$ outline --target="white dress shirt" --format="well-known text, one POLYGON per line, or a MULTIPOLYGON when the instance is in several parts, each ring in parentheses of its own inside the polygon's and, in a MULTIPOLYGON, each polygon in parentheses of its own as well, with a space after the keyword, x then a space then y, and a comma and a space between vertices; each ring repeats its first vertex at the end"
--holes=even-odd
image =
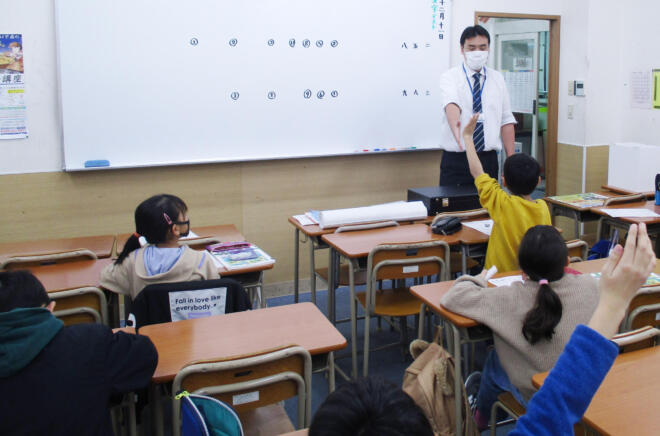
MULTIPOLYGON (((471 86, 473 86, 475 72, 463 64, 444 72, 440 78, 440 97, 443 110, 441 115, 440 132, 441 130, 440 148, 451 152, 464 151, 465 147, 462 135, 462 129, 469 121, 473 114, 473 102, 471 86), (451 103, 455 103, 461 110, 460 120, 461 124, 461 130, 460 139, 462 148, 459 147, 449 126, 444 108, 451 103)), ((505 124, 517 123, 511 111, 508 91, 502 74, 498 71, 485 67, 481 71, 480 81, 482 90, 481 94, 484 129, 485 151, 502 149, 501 128, 505 124)))

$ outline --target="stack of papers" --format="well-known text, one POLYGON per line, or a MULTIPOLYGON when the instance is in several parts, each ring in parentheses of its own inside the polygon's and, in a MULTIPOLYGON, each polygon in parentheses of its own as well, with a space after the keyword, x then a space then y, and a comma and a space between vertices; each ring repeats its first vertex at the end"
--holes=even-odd
POLYGON ((244 244, 245 246, 234 248, 230 248, 223 250, 210 253, 217 267, 223 267, 229 270, 233 270, 271 265, 275 263, 275 260, 254 244, 244 244))
POLYGON ((511 276, 508 276, 490 279, 489 282, 490 283, 497 287, 504 286, 508 286, 514 283, 519 282, 523 282, 522 275, 515 275, 511 276))
POLYGON ((474 229, 480 232, 490 236, 491 234, 494 222, 491 218, 486 220, 470 221, 466 221, 462 222, 463 225, 474 229))
POLYGON ((602 211, 613 217, 630 217, 651 218, 660 217, 660 215, 648 209, 642 208, 603 208, 602 211))

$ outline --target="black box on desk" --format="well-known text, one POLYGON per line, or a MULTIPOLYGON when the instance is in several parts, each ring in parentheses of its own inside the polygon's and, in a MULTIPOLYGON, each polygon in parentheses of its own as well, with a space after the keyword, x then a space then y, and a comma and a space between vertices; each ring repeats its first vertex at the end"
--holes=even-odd
POLYGON ((429 216, 433 216, 439 213, 444 212, 459 211, 477 209, 481 208, 476 187, 473 185, 462 185, 460 186, 435 186, 420 188, 412 188, 408 189, 408 201, 422 201, 427 208, 429 216))

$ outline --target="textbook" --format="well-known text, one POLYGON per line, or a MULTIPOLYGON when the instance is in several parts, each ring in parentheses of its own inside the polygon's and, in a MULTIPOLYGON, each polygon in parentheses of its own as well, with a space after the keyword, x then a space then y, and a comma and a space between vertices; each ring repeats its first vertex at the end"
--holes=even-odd
POLYGON ((594 193, 581 193, 579 194, 575 194, 555 196, 547 197, 550 199, 582 208, 594 207, 598 207, 603 206, 605 201, 609 197, 594 193))
POLYGON ((222 247, 216 247, 208 252, 212 254, 213 259, 217 265, 225 267, 228 270, 233 270, 256 267, 266 266, 274 264, 275 260, 265 252, 254 244, 242 242, 233 244, 229 243, 222 247))

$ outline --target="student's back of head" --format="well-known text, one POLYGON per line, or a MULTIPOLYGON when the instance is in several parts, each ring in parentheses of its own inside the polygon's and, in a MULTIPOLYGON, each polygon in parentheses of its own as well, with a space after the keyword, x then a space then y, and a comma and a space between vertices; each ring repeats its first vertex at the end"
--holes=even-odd
POLYGON ((540 283, 534 307, 527 314, 522 329, 523 334, 529 343, 534 344, 542 339, 550 340, 554 333, 554 329, 561 320, 563 309, 560 298, 551 287, 551 283, 561 279, 564 275, 564 268, 568 261, 568 250, 564 240, 557 230, 553 226, 537 225, 529 229, 522 239, 518 254, 519 264, 522 270, 530 279, 540 283))
POLYGON ((507 188, 515 195, 528 195, 533 192, 539 181, 540 171, 540 167, 537 161, 532 157, 523 153, 517 153, 508 157, 505 161, 503 169, 503 174, 507 188))
POLYGON ((179 217, 186 214, 187 210, 187 206, 183 200, 176 196, 168 194, 157 194, 145 200, 139 204, 134 213, 136 229, 135 233, 129 237, 124 246, 115 263, 120 265, 126 257, 133 251, 141 247, 139 240, 140 236, 144 237, 149 244, 159 244, 165 242, 174 223, 178 221, 179 217))
POLYGON ((401 388, 380 378, 365 378, 345 383, 327 397, 314 416, 309 431, 309 436, 342 436, 346 435, 369 436, 402 436, 406 435, 427 436, 433 436, 431 427, 423 412, 401 388))
POLYGON ((0 272, 0 313, 9 311, 19 308, 27 308, 44 307, 48 305, 50 300, 46 291, 43 286, 36 277, 27 271, 8 271, 6 272, 0 272))

